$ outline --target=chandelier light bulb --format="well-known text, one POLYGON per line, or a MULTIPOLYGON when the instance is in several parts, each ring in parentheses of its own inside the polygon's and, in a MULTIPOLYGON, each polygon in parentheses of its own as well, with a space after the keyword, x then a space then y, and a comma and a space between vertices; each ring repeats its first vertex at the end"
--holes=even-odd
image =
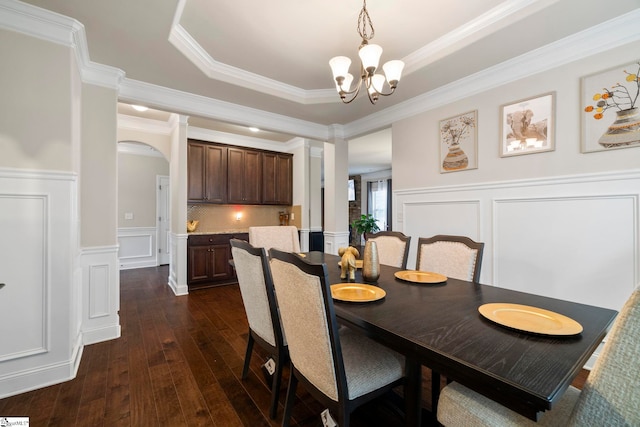
POLYGON ((387 81, 391 87, 395 87, 400 79, 404 66, 404 62, 400 60, 393 60, 386 62, 383 66, 383 68, 387 81))
POLYGON ((385 76, 381 74, 374 74, 371 79, 371 87, 369 88, 373 88, 377 93, 382 93, 384 84, 385 82, 385 76))
POLYGON ((362 65, 369 75, 372 75, 378 67, 380 58, 383 50, 381 46, 374 44, 368 44, 359 49, 359 56, 362 62, 362 65))
POLYGON ((342 89, 338 84, 336 81, 336 87, 338 92, 342 91, 341 90, 345 92, 349 92, 354 78, 352 74, 348 73, 347 73, 342 84, 342 89))
POLYGON ((347 76, 349 68, 351 64, 351 59, 347 57, 343 56, 336 56, 329 61, 329 64, 332 70, 334 79, 336 81, 340 78, 344 78, 347 76))

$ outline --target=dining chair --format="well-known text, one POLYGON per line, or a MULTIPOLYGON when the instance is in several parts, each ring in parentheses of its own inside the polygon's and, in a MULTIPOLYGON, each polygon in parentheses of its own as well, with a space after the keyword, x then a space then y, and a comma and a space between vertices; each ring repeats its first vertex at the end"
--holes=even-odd
POLYGON ((348 427, 352 411, 362 404, 382 395, 397 385, 404 383, 404 357, 392 350, 347 327, 338 327, 327 272, 327 264, 313 264, 295 254, 272 249, 270 253, 273 278, 283 326, 288 342, 291 367, 282 425, 288 427, 299 381, 306 390, 330 411, 340 427, 348 427))
POLYGON ((376 233, 366 234, 366 240, 376 242, 380 264, 387 265, 403 269, 406 269, 410 244, 411 236, 407 236, 401 232, 393 231, 381 231, 376 233))
POLYGON ((282 368, 288 360, 288 350, 285 336, 282 330, 268 258, 264 248, 256 248, 247 242, 233 238, 230 243, 240 290, 249 326, 249 331, 242 375, 242 379, 247 378, 254 343, 257 343, 269 353, 275 362, 275 370, 272 376, 271 390, 270 415, 272 419, 276 418, 282 375, 282 368))
POLYGON ((484 245, 482 242, 476 242, 466 236, 437 235, 429 238, 419 238, 418 243, 416 270, 429 271, 439 273, 452 278, 475 282, 479 282, 484 245))
POLYGON ((255 247, 262 247, 267 251, 272 248, 274 248, 288 252, 300 252, 300 244, 297 226, 255 226, 253 227, 249 227, 249 243, 255 247))
POLYGON ((640 364, 640 287, 638 287, 624 305, 607 337, 602 353, 598 357, 593 369, 589 374, 582 391, 570 386, 558 403, 551 411, 542 415, 540 421, 534 422, 479 394, 455 382, 448 385, 441 392, 437 413, 438 422, 446 426, 580 426, 636 426, 640 424, 640 364))

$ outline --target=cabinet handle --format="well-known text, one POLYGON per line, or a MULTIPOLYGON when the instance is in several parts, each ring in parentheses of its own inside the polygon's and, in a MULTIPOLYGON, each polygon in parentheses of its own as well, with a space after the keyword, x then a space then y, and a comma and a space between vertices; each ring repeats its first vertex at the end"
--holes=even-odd
POLYGON ((6 285, 4 283, 0 283, 0 289, 1 289, 6 285))

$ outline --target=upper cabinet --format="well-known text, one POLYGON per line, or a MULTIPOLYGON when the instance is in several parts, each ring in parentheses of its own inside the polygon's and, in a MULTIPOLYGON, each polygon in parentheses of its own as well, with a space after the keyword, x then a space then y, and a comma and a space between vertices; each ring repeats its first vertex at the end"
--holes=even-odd
POLYGON ((228 203, 249 204, 261 204, 262 161, 262 153, 257 151, 245 149, 233 148, 228 148, 228 203))
POLYGON ((188 145, 188 201, 193 202, 218 203, 226 203, 227 197, 227 147, 214 145, 203 143, 196 143, 190 141, 188 145))
POLYGON ((292 205, 292 155, 283 153, 263 153, 263 166, 262 195, 264 204, 287 205, 292 205))
POLYGON ((274 152, 229 146, 194 140, 188 140, 188 201, 192 203, 292 205, 292 154, 274 152))

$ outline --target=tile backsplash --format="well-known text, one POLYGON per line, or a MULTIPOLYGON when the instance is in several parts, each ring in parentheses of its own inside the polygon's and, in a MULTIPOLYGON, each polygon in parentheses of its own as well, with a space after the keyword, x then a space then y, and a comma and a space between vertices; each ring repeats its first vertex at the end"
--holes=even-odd
MULTIPOLYGON (((300 212, 299 207, 280 206, 254 205, 204 205, 193 204, 188 206, 187 216, 187 220, 197 220, 199 223, 196 232, 215 232, 247 230, 251 226, 263 226, 280 225, 279 213, 284 211, 288 213, 295 212, 300 212), (236 219, 240 213, 240 219, 236 219)), ((295 221, 290 221, 290 225, 296 225, 300 228, 298 219, 300 214, 296 213, 295 221)))

